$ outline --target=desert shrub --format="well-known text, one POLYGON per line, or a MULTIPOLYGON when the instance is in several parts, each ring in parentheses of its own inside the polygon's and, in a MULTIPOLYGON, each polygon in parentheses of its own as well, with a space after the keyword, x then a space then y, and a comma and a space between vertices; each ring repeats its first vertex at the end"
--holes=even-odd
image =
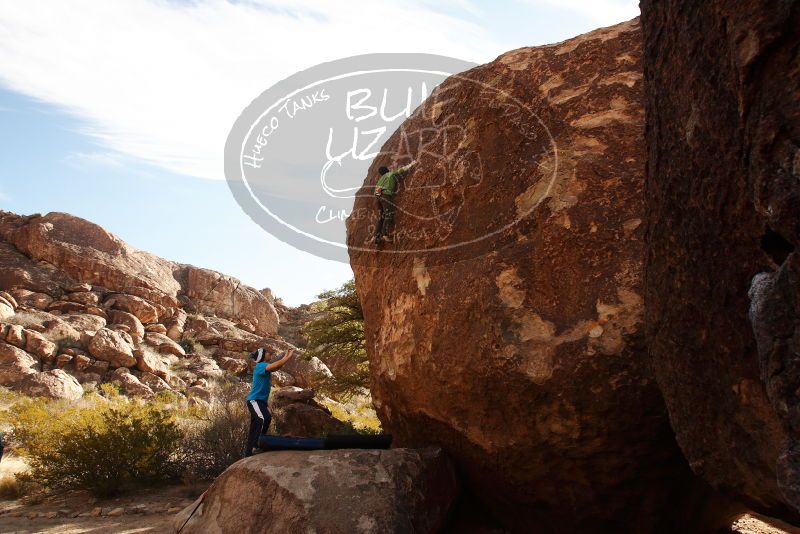
POLYGON ((373 409, 363 401, 361 397, 355 397, 352 399, 361 401, 350 411, 346 410, 341 403, 323 399, 323 404, 330 410, 332 415, 344 423, 348 428, 348 433, 374 435, 382 432, 381 424, 373 409))
POLYGON ((177 456, 181 435, 174 413, 160 402, 143 403, 126 399, 109 391, 110 395, 104 398, 97 396, 77 405, 41 399, 31 399, 17 403, 10 410, 13 440, 30 467, 29 477, 33 482, 49 488, 75 488, 86 489, 98 496, 112 495, 131 486, 151 484, 168 480, 179 476, 180 468, 177 456))
POLYGON ((7 451, 0 463, 0 500, 15 500, 28 494, 34 490, 34 485, 29 482, 26 475, 27 466, 23 460, 16 456, 9 454, 7 451))
POLYGON ((185 338, 178 343, 184 350, 187 354, 194 353, 197 351, 199 344, 195 339, 191 338, 185 338))
POLYGON ((186 478, 203 479, 213 478, 242 457, 245 441, 249 426, 249 414, 244 401, 247 391, 247 385, 239 382, 227 382, 219 385, 215 393, 215 398, 208 409, 195 411, 182 422, 184 437, 181 448, 181 461, 186 478))

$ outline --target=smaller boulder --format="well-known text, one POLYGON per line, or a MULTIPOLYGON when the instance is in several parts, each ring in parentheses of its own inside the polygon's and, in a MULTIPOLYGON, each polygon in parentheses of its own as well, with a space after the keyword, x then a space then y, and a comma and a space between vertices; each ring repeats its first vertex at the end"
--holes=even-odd
POLYGON ((305 359, 302 355, 298 355, 288 361, 284 366, 284 370, 293 376, 300 387, 312 387, 319 383, 334 377, 329 368, 318 358, 314 356, 305 359))
POLYGON ((272 371, 272 384, 281 387, 287 387, 295 385, 295 381, 293 377, 288 373, 284 371, 280 370, 272 371))
POLYGON ((41 334, 30 330, 26 330, 26 337, 25 350, 30 353, 40 357, 41 358, 49 360, 54 358, 57 352, 57 346, 46 338, 41 334))
POLYGON ((74 358, 74 356, 67 354, 62 353, 57 356, 55 361, 55 365, 56 369, 61 369, 66 366, 70 364, 74 358))
POLYGON ((347 432, 348 428, 343 422, 333 417, 329 409, 314 399, 314 390, 292 387, 286 387, 275 392, 270 396, 269 407, 273 415, 274 431, 279 434, 301 436, 319 436, 347 432))
POLYGON ((103 328, 93 337, 88 347, 89 353, 94 357, 100 360, 108 361, 111 366, 116 367, 132 367, 138 362, 132 353, 132 348, 120 332, 114 331, 107 328, 103 328))
MULTIPOLYGON (((144 329, 148 332, 151 332, 166 335, 167 333, 167 328, 163 324, 157 323, 149 325, 144 329)), ((172 340, 175 341, 177 340, 172 340)))
POLYGON ((0 386, 13 386, 17 384, 28 375, 36 372, 36 360, 29 354, 23 350, 15 346, 5 343, 0 342, 0 386))
POLYGON ((78 400, 83 394, 83 389, 79 382, 72 376, 60 369, 55 369, 45 372, 29 374, 20 383, 18 387, 21 392, 32 397, 43 397, 57 399, 78 400))
POLYGON ((8 331, 6 335, 5 341, 10 344, 21 349, 24 349, 26 342, 25 329, 20 325, 13 324, 9 326, 8 331))
POLYGON ((121 392, 129 396, 134 396, 146 398, 151 398, 154 394, 152 389, 143 383, 126 368, 117 368, 112 375, 110 381, 117 384, 120 388, 121 392))
POLYGON ((134 355, 137 361, 136 368, 141 371, 153 374, 163 378, 166 377, 169 371, 169 367, 168 362, 165 362, 163 358, 149 350, 143 349, 138 349, 134 351, 134 355))
POLYGON ((145 342, 157 348, 157 350, 163 354, 171 354, 180 357, 184 357, 186 354, 183 348, 177 343, 164 334, 153 332, 147 332, 145 335, 145 342))
POLYGON ((241 359, 237 359, 226 357, 221 357, 217 359, 219 367, 224 370, 232 374, 241 374, 246 372, 249 367, 247 361, 241 359))
POLYGON ((182 534, 252 532, 264 532, 264 525, 270 524, 270 532, 370 533, 389 533, 412 532, 419 534, 431 534, 442 531, 458 491, 456 476, 451 463, 439 448, 417 449, 306 451, 279 451, 255 455, 231 466, 221 475, 201 498, 175 517, 175 530, 181 529, 182 534))
POLYGON ((137 296, 121 294, 117 294, 108 298, 104 304, 105 307, 124 311, 134 315, 144 324, 149 324, 158 322, 158 310, 152 304, 137 296))
POLYGON ((97 305, 99 301, 99 297, 96 293, 89 291, 81 291, 67 294, 64 299, 68 301, 77 303, 81 304, 85 306, 93 306, 97 305))
POLYGON ((145 333, 145 329, 140 320, 134 315, 125 311, 113 310, 109 314, 109 324, 126 326, 129 332, 134 339, 143 340, 145 333))
POLYGON ((171 391, 172 389, 167 382, 160 377, 156 375, 149 372, 143 372, 139 378, 140 382, 145 385, 149 387, 153 392, 158 393, 164 391, 171 391))
POLYGON ((18 305, 33 308, 44 311, 54 300, 51 296, 44 293, 40 293, 22 289, 17 289, 12 292, 16 299, 17 299, 18 305))

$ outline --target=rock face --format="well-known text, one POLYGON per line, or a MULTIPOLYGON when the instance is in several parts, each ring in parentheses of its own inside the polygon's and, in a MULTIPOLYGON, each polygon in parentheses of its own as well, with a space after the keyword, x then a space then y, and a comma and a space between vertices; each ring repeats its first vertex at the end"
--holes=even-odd
POLYGON ((355 215, 348 220, 348 244, 364 315, 374 401, 383 426, 404 445, 439 444, 455 459, 473 493, 504 523, 515 530, 544 532, 649 531, 668 506, 668 486, 682 477, 682 465, 656 385, 651 378, 643 338, 643 320, 644 116, 639 23, 635 20, 551 46, 514 50, 487 64, 445 81, 382 148, 352 213, 374 213, 372 190, 380 164, 394 166, 388 155, 399 154, 419 162, 399 191, 396 240, 379 252, 360 248, 370 240, 371 226, 355 215), (442 216, 434 226, 427 217, 411 217, 433 203, 442 216))
MULTIPOLYGON (((214 532, 222 533, 251 534, 266 532, 313 532, 320 534, 361 533, 365 534, 404 533, 412 532, 420 534, 439 532, 444 525, 448 510, 457 493, 456 479, 450 463, 440 450, 430 448, 421 450, 397 449, 383 451, 351 450, 302 452, 284 451, 259 454, 234 464, 219 477, 207 492, 202 503, 182 530, 183 534, 214 532)), ((175 528, 180 528, 197 505, 193 504, 176 517, 175 528)))
POLYGON ((795 248, 800 242, 800 62, 798 58, 800 9, 797 2, 711 0, 695 3, 646 0, 641 1, 645 45, 644 68, 647 91, 647 208, 649 213, 646 294, 647 338, 657 379, 666 401, 678 441, 692 468, 714 486, 738 494, 759 509, 786 517, 800 507, 800 452, 798 448, 800 374, 796 357, 798 312, 795 248), (748 319, 748 290, 752 295, 753 324, 748 319))

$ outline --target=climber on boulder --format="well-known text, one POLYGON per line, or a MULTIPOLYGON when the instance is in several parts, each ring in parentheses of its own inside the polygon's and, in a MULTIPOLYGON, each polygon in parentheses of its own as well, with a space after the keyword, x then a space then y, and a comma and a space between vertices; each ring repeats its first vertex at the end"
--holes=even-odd
POLYGON ((250 426, 244 456, 249 458, 253 453, 253 449, 258 443, 259 436, 267 433, 271 420, 271 415, 268 408, 268 401, 271 389, 271 372, 281 368, 293 356, 293 349, 289 349, 281 359, 269 364, 269 354, 266 349, 260 348, 249 355, 256 363, 253 373, 253 380, 251 390, 247 398, 247 407, 250 414, 250 426))
POLYGON ((395 212, 395 207, 394 198, 397 191, 398 179, 407 174, 417 161, 412 161, 411 163, 394 171, 390 171, 388 167, 382 166, 378 169, 380 177, 375 187, 375 194, 377 201, 379 213, 379 217, 375 229, 374 241, 376 245, 389 241, 395 212))

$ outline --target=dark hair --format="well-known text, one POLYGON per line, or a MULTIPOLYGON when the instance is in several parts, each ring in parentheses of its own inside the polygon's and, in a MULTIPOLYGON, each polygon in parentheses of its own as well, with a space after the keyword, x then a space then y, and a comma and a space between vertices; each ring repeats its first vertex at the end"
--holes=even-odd
POLYGON ((389 172, 389 168, 385 166, 380 166, 382 167, 379 167, 378 171, 380 175, 383 175, 389 172))

